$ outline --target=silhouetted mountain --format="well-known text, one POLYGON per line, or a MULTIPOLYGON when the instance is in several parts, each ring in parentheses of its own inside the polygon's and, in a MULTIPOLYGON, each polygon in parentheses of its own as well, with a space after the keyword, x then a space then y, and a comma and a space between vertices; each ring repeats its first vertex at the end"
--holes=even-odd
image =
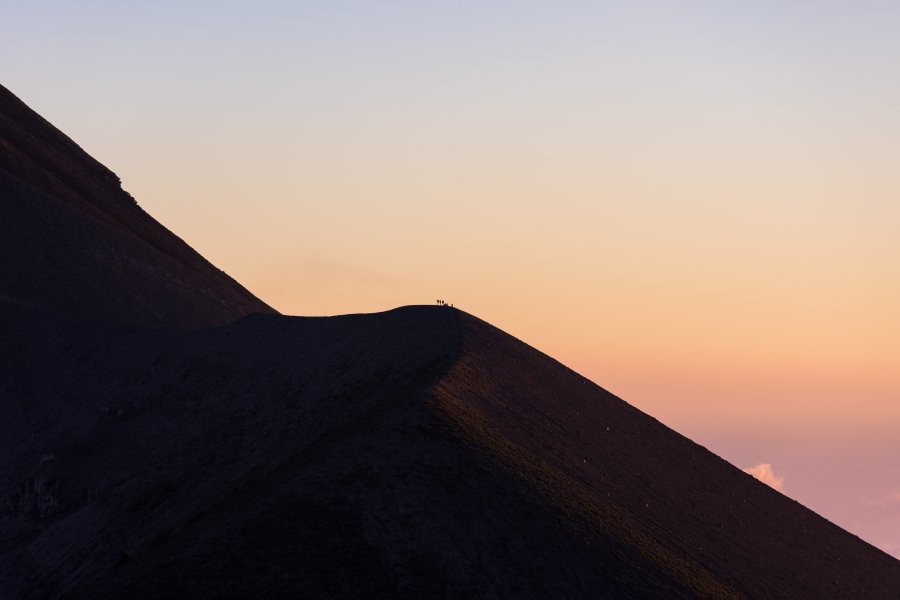
POLYGON ((0 85, 0 299, 32 306, 51 307, 69 312, 126 322, 167 326, 205 326, 228 323, 247 314, 273 311, 139 208, 131 196, 122 190, 117 177, 0 85))
MULTIPOLYGON (((68 262, 0 263, 0 278, 20 281, 10 263, 69 283, 33 301, 0 301, 0 599, 337 598, 817 598, 886 599, 900 596, 900 562, 835 526, 529 346, 466 313, 447 307, 406 307, 380 314, 317 318, 257 314, 217 327, 178 329, 171 326, 213 319, 198 294, 149 296, 144 310, 129 314, 102 295, 83 294, 66 269, 93 273, 116 299, 134 297, 136 288, 105 272, 112 257, 130 254, 131 229, 102 210, 98 217, 13 176, 4 170, 2 203, 41 201, 42 221, 28 211, 11 212, 36 237, 62 235, 92 218, 110 248, 99 255, 88 250, 95 237, 67 237, 68 262), (188 311, 178 304, 184 297, 196 301, 188 311), (42 222, 60 223, 47 233, 42 222)), ((180 274, 194 273, 177 259, 161 253, 180 274)), ((55 244, 37 240, 32 251, 55 244)))
POLYGON ((771 489, 537 351, 469 315, 450 308, 411 307, 380 314, 328 318, 248 317, 230 326, 185 332, 127 328, 4 304, 0 308, 0 460, 2 512, 0 519, 0 598, 128 598, 363 597, 639 597, 896 598, 900 585, 900 563, 771 489))

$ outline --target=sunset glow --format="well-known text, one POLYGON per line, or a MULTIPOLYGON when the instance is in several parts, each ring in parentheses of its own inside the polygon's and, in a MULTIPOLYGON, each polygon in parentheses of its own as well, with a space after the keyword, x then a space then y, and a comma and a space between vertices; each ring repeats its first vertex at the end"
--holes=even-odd
POLYGON ((873 2, 702 2, 284 3, 35 3, 4 12, 0 48, 6 57, 3 84, 118 174, 143 208, 262 299, 285 314, 320 315, 375 311, 442 298, 530 343, 736 465, 774 477, 782 492, 892 554, 900 556, 900 368, 900 78, 900 4, 873 2))

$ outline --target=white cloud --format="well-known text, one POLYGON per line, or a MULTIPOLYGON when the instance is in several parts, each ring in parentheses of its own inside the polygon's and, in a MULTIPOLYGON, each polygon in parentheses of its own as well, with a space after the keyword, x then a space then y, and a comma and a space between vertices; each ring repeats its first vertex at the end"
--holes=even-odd
POLYGON ((744 468, 743 471, 751 475, 760 481, 779 491, 783 489, 784 478, 777 476, 773 469, 771 464, 767 463, 761 463, 753 467, 744 468))

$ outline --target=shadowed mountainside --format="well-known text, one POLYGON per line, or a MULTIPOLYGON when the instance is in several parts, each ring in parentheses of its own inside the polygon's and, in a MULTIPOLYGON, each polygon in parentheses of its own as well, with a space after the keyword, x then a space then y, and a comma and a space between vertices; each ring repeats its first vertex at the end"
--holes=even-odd
POLYGON ((697 597, 718 598, 896 598, 900 585, 900 563, 737 469, 546 356, 472 316, 446 307, 409 307, 379 314, 321 318, 256 315, 224 327, 191 331, 160 331, 77 319, 3 303, 0 309, 0 474, 0 598, 243 598, 474 597, 497 598, 697 597))
POLYGON ((0 299, 33 306, 51 307, 75 314, 87 315, 118 321, 160 326, 195 327, 229 323, 249 313, 273 311, 232 279, 219 270, 138 207, 131 196, 121 189, 119 178, 0 85, 0 277, 0 299))
POLYGON ((0 87, 0 475, 0 598, 15 600, 298 598, 811 598, 884 599, 900 597, 900 562, 783 496, 536 350, 468 314, 447 307, 407 307, 379 314, 322 318, 280 317, 135 206, 114 175, 0 87))

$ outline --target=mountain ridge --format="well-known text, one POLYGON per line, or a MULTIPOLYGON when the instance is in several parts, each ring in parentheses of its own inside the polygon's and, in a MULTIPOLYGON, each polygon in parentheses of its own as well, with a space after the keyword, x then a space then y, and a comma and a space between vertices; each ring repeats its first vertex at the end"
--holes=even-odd
POLYGON ((0 357, 0 592, 3 599, 340 598, 839 598, 876 600, 900 597, 900 562, 782 495, 543 353, 472 315, 447 306, 408 306, 381 313, 295 318, 277 314, 137 207, 113 174, 4 89, 0 88, 0 357))
MULTIPOLYGON (((689 558, 705 568, 721 582, 756 597, 877 597, 893 597, 900 593, 896 559, 738 469, 690 439, 673 430, 555 360, 475 317, 465 317, 472 331, 463 338, 475 351, 463 351, 463 372, 477 370, 465 363, 490 362, 480 371, 515 386, 499 395, 465 382, 465 376, 454 379, 454 404, 468 409, 460 423, 467 428, 480 421, 506 428, 501 445, 518 449, 510 459, 522 477, 530 478, 544 490, 556 488, 556 501, 564 505, 591 503, 605 490, 614 503, 625 508, 654 556, 689 558), (881 563, 883 570, 875 569, 878 586, 863 593, 842 596, 840 577, 822 578, 823 572, 832 575, 871 568, 869 561, 881 563), (545 398, 533 413, 528 413, 528 398, 545 398), (796 569, 802 563, 816 576, 796 569), (515 365, 530 365, 525 375, 515 365), (606 457, 602 464, 596 464, 598 457, 606 457), (852 545, 853 553, 842 555, 852 545), (492 331, 490 342, 483 336, 492 331)), ((581 511, 603 525, 623 515, 620 511, 587 506, 581 511)), ((693 573, 690 578, 714 590, 701 571, 693 573)), ((477 434, 487 446, 492 444, 491 435, 477 434)))
POLYGON ((122 189, 119 178, 5 88, 0 85, 0 208, 5 218, 0 221, 0 297, 27 305, 55 307, 70 312, 125 322, 174 327, 200 327, 225 323, 254 312, 274 311, 143 211, 129 194, 122 189))
POLYGON ((0 410, 9 417, 0 430, 0 543, 0 572, 25 574, 18 582, 0 576, 0 597, 98 598, 237 597, 265 593, 275 597, 354 597, 568 597, 795 598, 800 597, 893 598, 900 587, 900 562, 842 530, 526 344, 457 309, 414 305, 382 313, 326 317, 248 316, 228 326, 184 331, 125 326, 0 304, 0 410))

